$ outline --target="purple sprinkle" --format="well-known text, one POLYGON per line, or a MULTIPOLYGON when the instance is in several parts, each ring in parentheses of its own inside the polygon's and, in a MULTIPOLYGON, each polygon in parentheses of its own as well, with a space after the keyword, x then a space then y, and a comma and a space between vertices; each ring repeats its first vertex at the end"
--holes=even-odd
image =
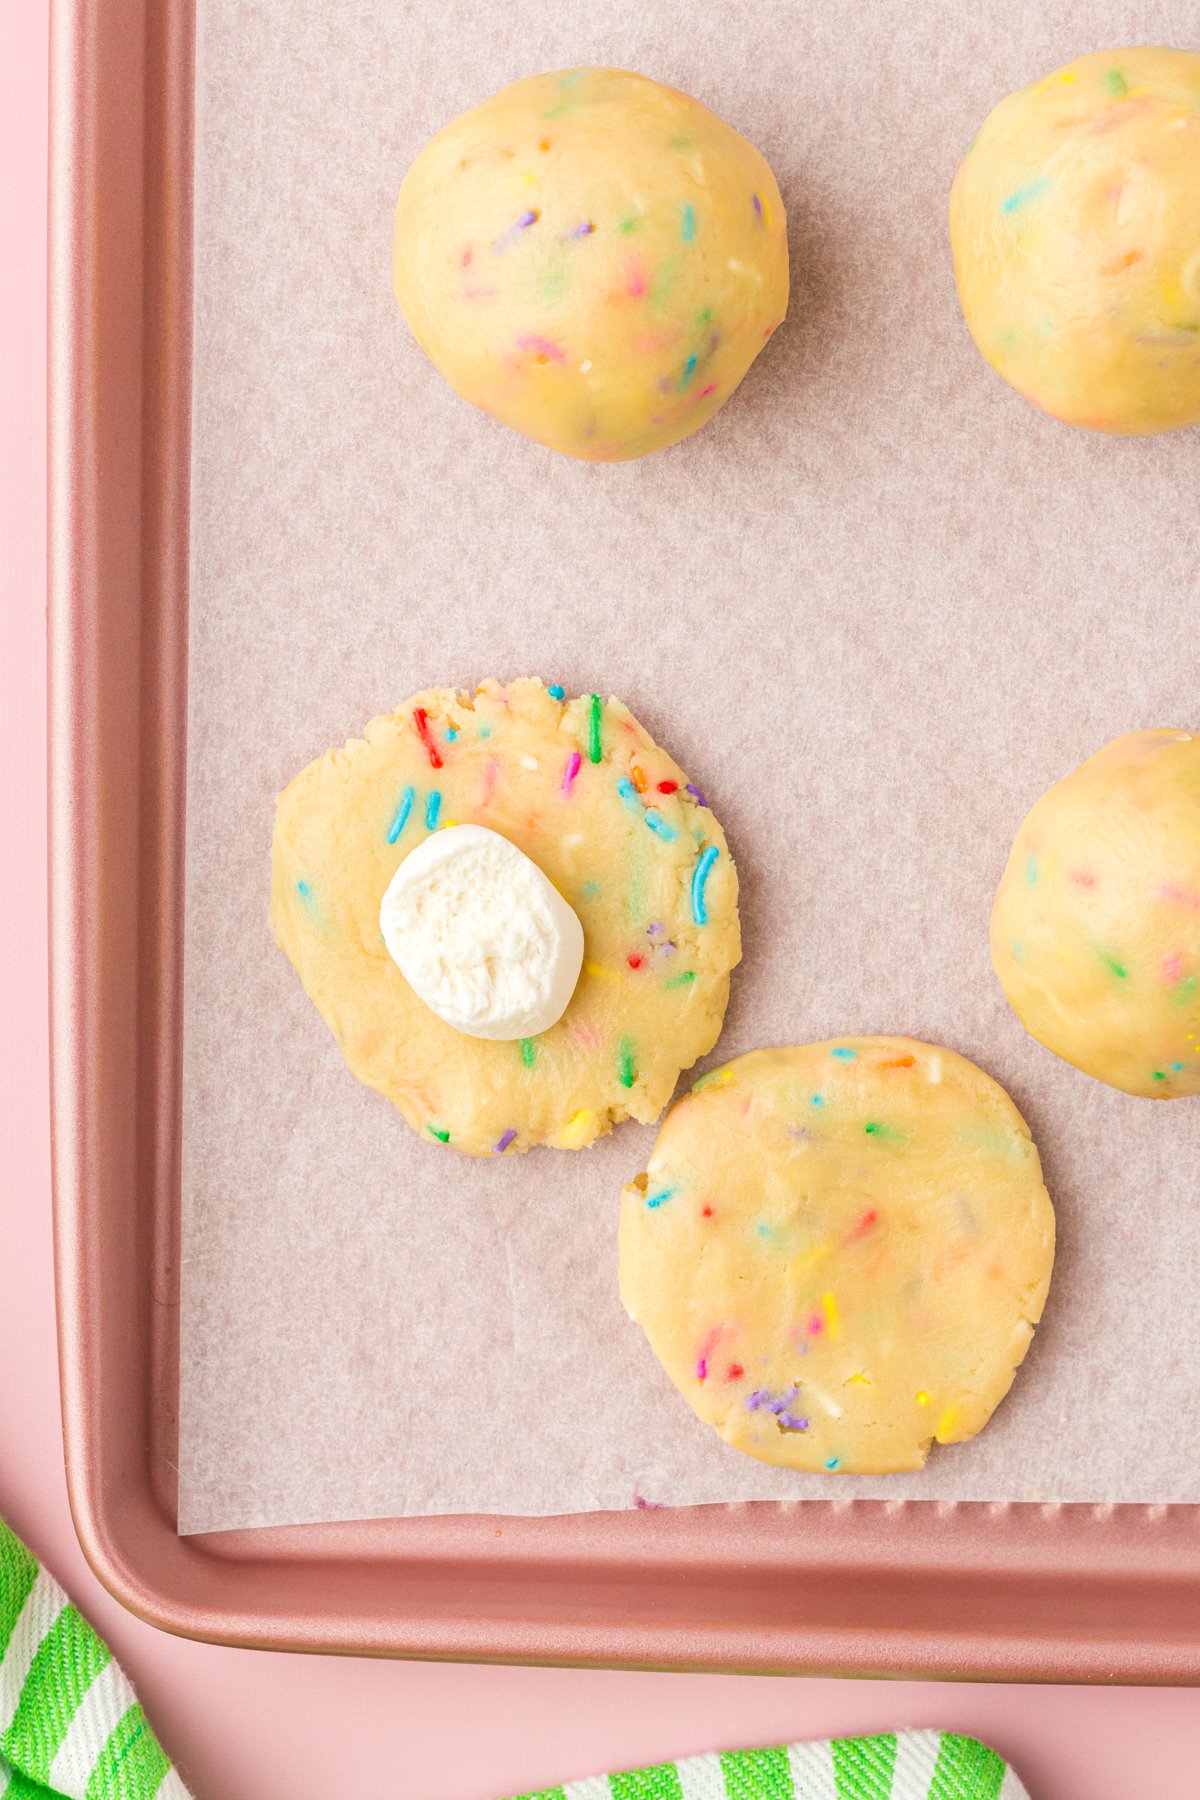
POLYGON ((583 222, 566 235, 571 238, 577 238, 589 235, 596 230, 594 223, 589 220, 583 222))
POLYGON ((764 1389, 757 1389, 747 1398, 746 1405, 748 1410, 755 1411, 770 1405, 772 1398, 769 1391, 764 1389))
POLYGON ((756 213, 761 219, 762 216, 762 206, 761 201, 758 195, 754 194, 752 197, 753 206, 756 213))
POLYGON ((706 798, 700 789, 691 783, 687 783, 686 791, 693 795, 701 807, 707 808, 708 804, 706 798))
POLYGON ((537 221, 539 215, 537 211, 531 209, 523 213, 517 222, 520 228, 527 228, 537 221))
POLYGON ((503 1154, 515 1138, 517 1134, 514 1128, 510 1128, 503 1135, 494 1147, 494 1154, 503 1154))
POLYGON ((655 921, 650 924, 647 928, 647 935, 653 937, 659 935, 663 929, 661 922, 655 921))
POLYGON ((784 1412, 777 1414, 777 1421, 780 1428, 784 1430, 791 1430, 799 1432, 806 1432, 809 1428, 809 1419, 805 1417, 800 1417, 784 1412))
POLYGON ((665 955, 669 956, 675 953, 677 946, 673 941, 669 941, 659 946, 660 951, 665 955))
POLYGON ((529 209, 522 214, 495 243, 493 247, 495 253, 499 254, 506 250, 516 234, 537 222, 540 216, 537 210, 529 209))

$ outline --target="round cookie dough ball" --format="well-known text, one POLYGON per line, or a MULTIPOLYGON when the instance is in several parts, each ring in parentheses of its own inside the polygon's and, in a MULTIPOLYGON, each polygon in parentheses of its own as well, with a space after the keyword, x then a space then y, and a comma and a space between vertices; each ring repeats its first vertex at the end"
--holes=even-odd
POLYGON ((585 68, 522 79, 447 125, 419 154, 402 183, 395 220, 393 267, 396 295, 415 338, 456 391, 489 414, 540 443, 587 461, 622 460, 663 448, 697 430, 724 404, 786 312, 789 282, 786 219, 774 176, 760 153, 720 118, 685 94, 633 73, 585 68))
POLYGON ((1060 420, 1101 431, 1134 435, 1164 431, 1200 422, 1200 54, 1163 48, 1137 48, 1087 55, 1007 97, 989 116, 957 173, 950 200, 950 230, 959 294, 969 329, 986 360, 1024 396, 1060 420))
POLYGON ((368 725, 363 737, 318 759, 295 778, 278 801, 273 844, 271 916, 274 933, 331 1030, 352 1073, 387 1096, 425 1138, 477 1156, 520 1151, 537 1144, 583 1148, 626 1117, 652 1123, 670 1097, 679 1074, 715 1044, 728 1000, 730 972, 740 958, 736 875, 723 832, 699 790, 618 701, 591 694, 567 700, 561 690, 527 678, 505 686, 487 680, 471 695, 430 689, 368 725), (536 1036, 504 1042, 469 1036, 437 1015, 411 988, 382 940, 380 904, 401 861, 433 831, 452 824, 485 826, 517 846, 546 876, 583 923, 584 961, 577 987, 558 1022, 536 1036))
POLYGON ((1056 1054, 1093 1077, 1132 1094, 1163 1099, 1200 1092, 1200 737, 1182 731, 1152 730, 1119 737, 1042 795, 1021 825, 998 890, 991 920, 991 957, 1006 996, 1027 1031, 1056 1054))
POLYGON ((1054 1255, 1054 1215, 1027 1127, 1005 1092, 970 1061, 908 1038, 874 1037, 749 1053, 704 1076, 664 1121, 648 1167, 623 1192, 619 1235, 621 1297, 676 1387, 697 1414, 733 1447, 767 1463, 813 1472, 876 1474, 922 1468, 932 1442, 959 1443, 980 1431, 1010 1386, 1043 1310, 1054 1255))

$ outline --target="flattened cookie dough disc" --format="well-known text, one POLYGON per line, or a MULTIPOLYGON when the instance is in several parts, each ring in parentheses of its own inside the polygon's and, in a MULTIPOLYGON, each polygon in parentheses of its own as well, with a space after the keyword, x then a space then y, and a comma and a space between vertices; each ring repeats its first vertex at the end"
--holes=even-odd
POLYGON ((1164 1099, 1200 1093, 1200 736, 1183 731, 1150 730, 1118 737, 1038 799, 1018 831, 995 901, 991 923, 991 959, 1008 999, 1027 1031, 1056 1054, 1101 1081, 1135 1095, 1164 1099))
POLYGON ((1122 435, 1162 432, 1200 422, 1200 54, 1162 47, 1142 47, 1087 55, 1010 95, 989 115, 956 175, 950 199, 950 232, 960 300, 970 332, 986 360, 1016 389, 1049 414, 1074 425, 1122 435))
POLYGON ((393 272, 396 296, 416 340, 456 392, 503 423, 567 455, 595 462, 635 458, 673 443, 697 430, 725 403, 786 313, 789 250, 783 206, 773 174, 758 151, 718 116, 690 96, 637 74, 605 68, 584 68, 521 79, 448 124, 418 155, 401 186, 395 221, 393 272))
POLYGON ((583 1148, 626 1117, 652 1123, 670 1097, 679 1074, 715 1044, 728 1000, 730 972, 740 958, 736 875, 723 833, 700 791, 619 702, 588 694, 572 699, 529 678, 504 686, 488 680, 471 696, 431 689, 368 725, 363 737, 314 761, 280 796, 274 833, 271 914, 274 931, 357 1077, 383 1092, 426 1138, 475 1155, 505 1154, 539 1144, 583 1148), (468 1036, 437 1016, 411 989, 385 946, 380 927, 380 902, 402 859, 433 831, 450 824, 484 825, 520 847, 580 917, 585 957, 579 983, 559 1022, 536 1037, 500 1042, 468 1036))
POLYGON ((922 1468, 932 1442, 957 1443, 979 1432, 1009 1388, 1043 1309, 1053 1260, 1054 1215, 1028 1129, 1008 1096, 989 1076, 955 1053, 909 1039, 875 1037, 750 1053, 705 1076, 665 1119, 647 1170, 623 1190, 620 1226, 620 1293, 667 1373, 698 1416, 735 1448, 768 1463, 814 1472, 885 1473, 922 1468))

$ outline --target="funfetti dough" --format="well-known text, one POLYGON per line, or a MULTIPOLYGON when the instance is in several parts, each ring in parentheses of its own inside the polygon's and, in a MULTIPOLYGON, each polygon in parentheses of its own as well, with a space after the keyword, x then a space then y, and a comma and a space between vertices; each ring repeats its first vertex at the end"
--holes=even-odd
POLYGON ((1200 1092, 1200 737, 1184 731, 1150 730, 1117 738, 1039 798, 1020 827, 997 893, 991 923, 991 959, 1010 1003, 1028 1031, 1059 1056, 1100 1080, 1132 1094, 1165 1099, 1200 1092))
POLYGON ((981 1430, 1011 1385, 1041 1315, 1054 1258, 1054 1214, 1027 1126, 1002 1088, 957 1054, 907 1038, 871 1037, 750 1053, 703 1077, 665 1119, 646 1171, 623 1190, 619 1236, 621 1295, 668 1375, 697 1415, 735 1448, 766 1462, 813 1472, 877 1474, 921 1468, 932 1443, 957 1444, 981 1430))
POLYGON ((505 424, 568 455, 597 462, 633 458, 673 443, 698 429, 724 404, 787 311, 788 253, 784 209, 771 169, 756 149, 699 101, 640 75, 605 68, 583 68, 520 80, 447 125, 419 154, 401 186, 395 221, 393 272, 396 295, 417 341, 457 392, 505 424))
MULTIPOLYGON (((279 799, 274 833, 271 914, 275 935, 331 1029, 352 1072, 387 1096, 427 1141, 478 1155, 506 1154, 541 1144, 580 1149, 625 1118, 655 1121, 682 1071, 712 1047, 720 1030, 740 949, 736 875, 723 832, 700 791, 619 702, 588 694, 567 699, 561 688, 526 679, 504 686, 488 680, 472 695, 430 689, 367 726, 363 738, 326 754, 298 775, 279 799), (410 986, 384 940, 412 924, 411 911, 389 909, 380 928, 384 897, 407 856, 445 827, 486 827, 531 860, 565 904, 563 917, 500 857, 474 867, 474 878, 497 882, 486 944, 467 944, 443 909, 464 866, 427 891, 430 932, 416 945, 427 993, 459 1021, 450 1024, 410 986), (554 1000, 561 961, 569 956, 570 914, 583 926, 583 967, 560 1019, 546 1030, 501 1040, 466 1033, 474 1027, 509 1030, 522 1009, 554 1000), (495 964, 523 944, 533 952, 526 982, 510 982, 495 964), (522 892, 530 904, 529 919, 517 917, 522 892)), ((470 929, 478 910, 465 905, 459 921, 470 929)))
POLYGON ((1004 99, 984 123, 956 176, 950 202, 951 239, 960 298, 969 329, 986 360, 1025 397, 1063 421, 1112 433, 1156 433, 1200 422, 1200 53, 1155 47, 1088 54, 1004 99))

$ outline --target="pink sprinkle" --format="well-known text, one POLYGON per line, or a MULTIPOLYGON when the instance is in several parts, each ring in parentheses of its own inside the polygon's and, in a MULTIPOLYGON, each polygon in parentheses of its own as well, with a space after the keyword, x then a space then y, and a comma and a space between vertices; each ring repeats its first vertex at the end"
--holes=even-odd
POLYGON ((628 292, 631 296, 639 297, 645 293, 645 273, 639 264, 631 263, 628 267, 627 275, 628 283, 628 292))
POLYGON ((639 1493, 635 1491, 634 1498, 634 1505, 636 1509, 643 1510, 662 1510, 664 1504, 648 1500, 639 1493))
POLYGON ((461 263, 464 268, 470 266, 472 261, 473 253, 469 247, 462 253, 461 263))
POLYGON ((700 397, 704 397, 716 391, 716 383, 710 383, 701 390, 700 397))
POLYGON ((819 1314, 815 1313, 809 1318, 808 1329, 809 1335, 814 1336, 820 1335, 824 1329, 824 1320, 819 1314))
POLYGON ((481 288, 476 287, 464 289, 464 299, 475 301, 495 297, 498 292, 496 288, 481 288))
POLYGON ((525 351, 536 353, 550 360, 560 363, 566 363, 566 353, 557 345, 544 337, 534 335, 530 336, 521 336, 516 339, 519 348, 525 351))
POLYGON ((696 1367, 696 1379, 701 1382, 705 1381, 708 1373, 708 1362, 723 1333, 723 1327, 718 1325, 712 1328, 706 1337, 702 1345, 696 1367))
POLYGON ((1174 883, 1165 883, 1160 886, 1157 891, 1160 897, 1175 901, 1191 910, 1200 911, 1200 894, 1193 890, 1187 890, 1174 883))
POLYGON ((1081 887, 1090 888, 1096 886, 1096 879, 1094 875, 1085 871, 1070 871, 1070 880, 1081 887))
POLYGON ((1163 962, 1163 976, 1166 983, 1173 985, 1178 982, 1182 974, 1183 960, 1182 952, 1175 950, 1165 956, 1163 962))
POLYGON ((485 769, 484 804, 488 804, 492 798, 498 781, 500 770, 499 759, 493 756, 488 761, 485 769))
POLYGON ((570 794, 581 765, 581 753, 573 752, 567 762, 562 781, 562 791, 564 795, 570 794))

